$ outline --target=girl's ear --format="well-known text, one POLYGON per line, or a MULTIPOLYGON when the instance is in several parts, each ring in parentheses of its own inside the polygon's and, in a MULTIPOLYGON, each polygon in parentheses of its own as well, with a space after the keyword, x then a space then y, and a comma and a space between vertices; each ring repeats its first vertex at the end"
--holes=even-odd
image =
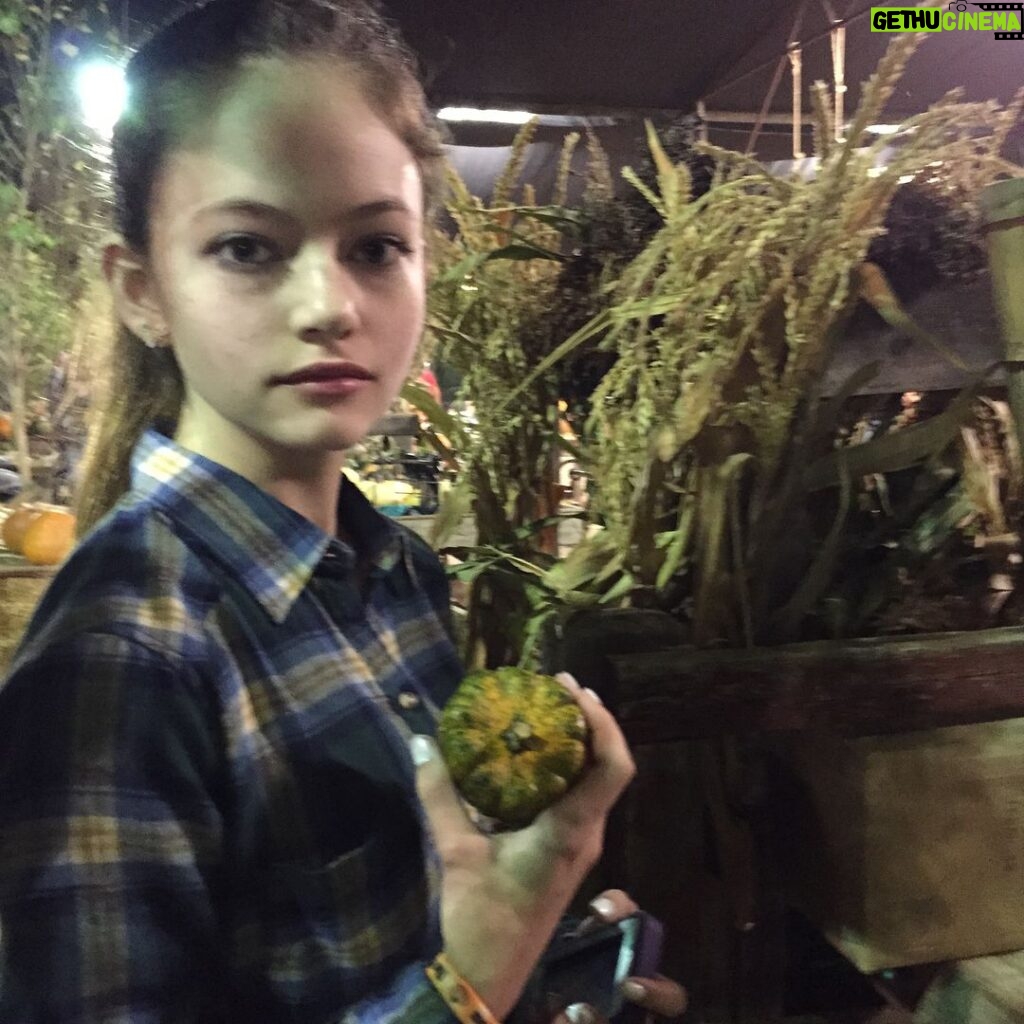
POLYGON ((117 317, 128 329, 151 348, 169 345, 169 328, 159 300, 149 261, 120 240, 109 242, 103 249, 102 263, 104 275, 110 287, 117 317))

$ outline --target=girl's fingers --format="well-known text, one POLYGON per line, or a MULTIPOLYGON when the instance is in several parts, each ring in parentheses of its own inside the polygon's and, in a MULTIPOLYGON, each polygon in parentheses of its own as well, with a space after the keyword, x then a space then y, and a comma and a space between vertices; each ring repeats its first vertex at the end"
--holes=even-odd
MULTIPOLYGON (((645 1009, 654 1017, 673 1018, 680 1016, 686 1009, 688 1001, 685 990, 678 984, 659 975, 654 978, 631 978, 622 984, 623 995, 629 1000, 645 1009)), ((583 1003, 578 1003, 567 1007, 553 1020, 551 1024, 608 1024, 593 1006, 583 1003)))
MULTIPOLYGON (((567 824, 582 824, 608 812, 635 774, 635 765, 623 735, 614 718, 594 694, 581 688, 573 682, 576 688, 574 694, 588 727, 590 750, 592 761, 581 778, 550 811, 567 824)), ((566 684, 571 691, 574 686, 566 684)))
POLYGON ((477 845, 483 839, 470 820, 434 741, 428 737, 416 735, 410 740, 410 752, 416 768, 416 784, 419 797, 426 814, 436 847, 444 863, 449 866, 454 857, 464 852, 470 844, 477 845))
POLYGON ((608 1024, 607 1020, 591 1005, 584 1003, 574 1003, 567 1007, 551 1020, 551 1024, 608 1024))
POLYGON ((610 889, 603 892, 593 899, 588 906, 590 915, 584 923, 591 920, 602 923, 611 923, 620 921, 638 912, 640 906, 626 893, 620 889, 610 889))
POLYGON ((620 888, 603 891, 588 904, 589 915, 582 920, 576 931, 577 935, 586 935, 611 923, 618 922, 638 912, 640 908, 636 902, 620 888))
POLYGON ((630 978, 623 982, 621 990, 626 999, 644 1008, 656 1016, 670 1018, 679 1016, 685 1011, 688 1001, 685 989, 676 982, 659 975, 653 978, 630 978))

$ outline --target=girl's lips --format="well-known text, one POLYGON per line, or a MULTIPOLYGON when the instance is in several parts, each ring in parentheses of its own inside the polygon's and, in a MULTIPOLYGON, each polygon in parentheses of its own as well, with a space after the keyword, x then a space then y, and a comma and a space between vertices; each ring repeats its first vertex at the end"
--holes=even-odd
POLYGON ((351 395, 370 385, 373 381, 368 378, 344 377, 331 377, 317 380, 306 380, 291 384, 302 394, 309 397, 326 397, 351 395))
POLYGON ((274 384, 299 385, 342 382, 343 381, 367 382, 375 379, 374 375, 364 367, 345 361, 322 361, 305 367, 288 375, 276 378, 274 384))

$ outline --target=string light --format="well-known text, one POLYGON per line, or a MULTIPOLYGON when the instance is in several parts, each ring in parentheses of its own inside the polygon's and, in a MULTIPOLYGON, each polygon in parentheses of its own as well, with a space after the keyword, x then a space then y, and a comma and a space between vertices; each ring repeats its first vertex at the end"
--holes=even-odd
POLYGON ((85 124, 107 140, 112 136, 114 126, 122 113, 127 101, 127 88, 123 68, 109 61, 93 60, 83 65, 76 75, 76 90, 85 124))

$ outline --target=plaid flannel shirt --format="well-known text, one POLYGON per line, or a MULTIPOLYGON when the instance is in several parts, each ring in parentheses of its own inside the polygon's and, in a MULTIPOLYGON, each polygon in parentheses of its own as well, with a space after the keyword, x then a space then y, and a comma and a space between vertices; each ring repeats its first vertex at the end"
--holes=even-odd
POLYGON ((0 694, 0 1016, 4 1024, 238 1021, 448 1024, 454 1019, 425 978, 423 967, 440 948, 436 858, 427 838, 406 742, 413 732, 433 733, 438 710, 462 673, 448 630, 447 582, 437 558, 421 540, 376 512, 352 484, 343 484, 339 520, 369 561, 368 577, 358 580, 353 550, 240 476, 150 431, 133 454, 131 492, 78 547, 44 596, 0 694))

